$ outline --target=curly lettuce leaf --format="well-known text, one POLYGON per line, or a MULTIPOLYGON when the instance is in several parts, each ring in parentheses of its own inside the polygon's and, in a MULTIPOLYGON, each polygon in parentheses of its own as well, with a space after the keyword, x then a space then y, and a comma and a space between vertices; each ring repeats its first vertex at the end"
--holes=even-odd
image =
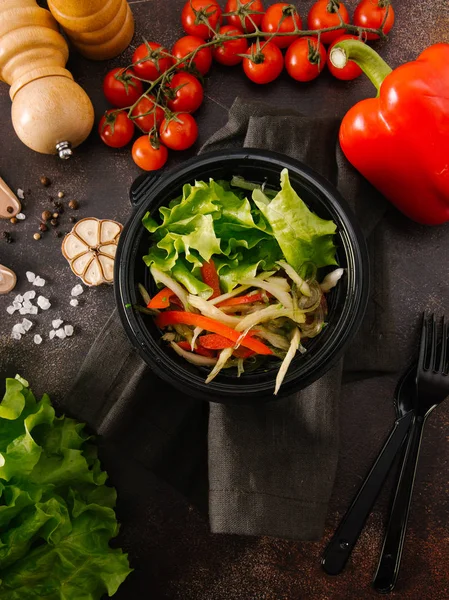
POLYGON ((84 430, 84 425, 66 417, 56 417, 48 395, 37 401, 29 389, 26 380, 18 379, 6 379, 6 392, 0 407, 0 600, 36 599, 43 598, 50 600, 98 600, 105 594, 113 595, 130 572, 127 556, 119 549, 112 549, 108 542, 118 534, 119 526, 114 512, 116 493, 114 489, 105 485, 107 474, 101 469, 96 447, 84 430))
POLYGON ((289 178, 287 169, 283 169, 281 173, 281 189, 273 199, 269 200, 262 191, 257 189, 253 191, 253 200, 270 225, 287 262, 298 271, 305 262, 313 262, 318 268, 336 264, 333 236, 336 231, 336 224, 331 220, 324 220, 311 212, 292 187, 289 178))

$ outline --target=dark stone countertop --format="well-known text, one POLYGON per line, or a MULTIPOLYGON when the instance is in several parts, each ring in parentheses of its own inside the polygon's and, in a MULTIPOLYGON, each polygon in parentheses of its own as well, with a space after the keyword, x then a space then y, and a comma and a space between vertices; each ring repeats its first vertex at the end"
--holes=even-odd
MULTIPOLYGON (((151 480, 144 484, 154 486, 154 505, 138 507, 128 520, 149 519, 154 531, 142 553, 151 557, 154 567, 150 572, 131 575, 142 578, 142 598, 178 600, 339 600, 377 597, 370 587, 380 548, 389 491, 385 489, 344 574, 332 580, 320 571, 319 558, 325 543, 343 513, 380 447, 393 419, 392 394, 400 371, 343 386, 341 416, 341 447, 339 467, 323 542, 302 543, 264 538, 210 535, 206 518, 168 486, 151 480)), ((64 202, 76 197, 80 203, 78 217, 93 216, 125 222, 130 212, 127 190, 139 171, 131 159, 130 148, 115 150, 103 146, 95 130, 69 162, 31 152, 16 138, 11 124, 8 86, 0 84, 1 127, 0 174, 14 191, 21 187, 26 193, 24 208, 27 220, 15 226, 1 221, 0 229, 12 231, 15 243, 8 245, 0 239, 0 262, 16 271, 19 279, 15 294, 31 289, 25 278, 25 270, 33 271, 48 280, 42 291, 52 302, 51 310, 34 318, 36 330, 46 336, 52 320, 59 317, 75 326, 75 336, 62 342, 46 340, 37 347, 29 334, 18 343, 10 338, 11 328, 18 319, 5 313, 12 296, 0 296, 0 377, 22 373, 38 393, 49 392, 58 403, 71 384, 85 355, 112 310, 114 301, 112 288, 105 286, 84 291, 78 308, 69 307, 70 291, 77 281, 59 250, 60 241, 50 231, 39 242, 33 241, 41 212, 49 206, 48 196, 64 190, 64 202), (38 180, 42 174, 52 179, 52 186, 45 189, 38 180)), ((393 598, 437 600, 449 599, 449 517, 448 480, 449 447, 447 443, 448 410, 444 406, 430 420, 423 446, 399 586, 393 598)), ((206 101, 197 114, 200 132, 199 140, 193 149, 170 157, 167 169, 194 155, 202 143, 227 121, 227 112, 236 96, 256 98, 281 107, 292 107, 304 113, 342 117, 354 102, 373 94, 372 86, 364 77, 349 83, 334 81, 326 71, 314 82, 303 86, 283 75, 273 84, 258 87, 245 79, 239 68, 229 69, 215 65, 205 84, 206 101)), ((123 58, 105 62, 90 62, 72 52, 68 67, 93 100, 97 123, 106 106, 101 91, 102 78, 109 69, 129 63, 129 58, 143 36, 169 46, 182 34, 179 21, 183 0, 138 0, 130 2, 136 21, 136 36, 123 58)), ((449 42, 449 6, 446 0, 395 0, 396 24, 388 42, 376 44, 392 68, 412 58, 433 42, 449 42)), ((428 267, 419 257, 434 244, 443 245, 448 238, 444 227, 421 236, 415 252, 390 265, 391 277, 397 277, 398 303, 414 301, 413 288, 424 285, 417 274, 428 267)), ((387 240, 414 240, 424 230, 391 210, 379 233, 387 240)), ((442 310, 449 299, 448 272, 428 268, 428 307, 442 310)), ((59 228, 64 232, 70 229, 68 209, 59 228)), ((309 0, 299 7, 302 16, 313 2, 309 0)), ((116 598, 128 599, 125 583, 116 598)))

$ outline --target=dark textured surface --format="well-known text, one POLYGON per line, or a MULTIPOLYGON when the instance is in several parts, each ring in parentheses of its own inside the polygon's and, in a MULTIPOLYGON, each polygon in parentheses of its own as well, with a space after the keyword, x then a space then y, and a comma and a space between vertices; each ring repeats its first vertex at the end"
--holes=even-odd
MULTIPOLYGON (((50 328, 51 320, 60 316, 77 327, 73 339, 34 346, 31 335, 16 343, 8 337, 17 317, 4 312, 11 298, 0 297, 0 375, 22 373, 38 392, 48 391, 59 400, 72 381, 87 350, 109 315, 114 301, 111 288, 86 290, 77 309, 69 307, 70 290, 76 282, 59 250, 59 241, 51 233, 38 243, 32 239, 41 211, 48 207, 47 196, 65 190, 65 201, 75 197, 81 202, 80 216, 112 217, 123 222, 129 213, 127 190, 138 172, 127 149, 114 151, 103 146, 94 132, 72 160, 64 163, 29 151, 15 136, 9 119, 10 103, 7 85, 0 84, 1 125, 0 174, 13 189, 31 190, 25 201, 26 222, 14 226, 0 222, 0 228, 12 231, 16 242, 8 246, 0 239, 0 262, 14 269, 19 277, 17 293, 30 289, 23 276, 29 268, 49 281, 43 292, 53 303, 52 310, 34 319, 45 334, 50 328), (43 173, 52 179, 53 185, 46 190, 38 181, 43 173)), ((209 535, 206 518, 169 487, 153 479, 136 463, 134 476, 155 490, 152 506, 139 504, 139 497, 122 495, 123 542, 126 548, 126 524, 143 520, 151 525, 152 534, 140 554, 152 557, 153 571, 131 575, 139 580, 143 598, 178 600, 292 600, 296 599, 337 600, 376 597, 369 587, 380 545, 388 493, 384 493, 344 574, 333 580, 320 571, 319 558, 325 542, 300 544, 278 540, 209 535)), ((417 326, 417 313, 425 308, 442 312, 449 305, 448 260, 434 260, 434 253, 447 257, 448 226, 431 229, 412 224, 392 209, 375 234, 388 249, 399 245, 404 249, 375 267, 387 269, 388 290, 394 301, 385 302, 380 289, 378 301, 379 338, 387 347, 392 338, 398 339, 396 360, 387 367, 391 373, 344 385, 341 406, 341 451, 337 479, 328 519, 327 535, 332 531, 377 452, 393 416, 391 398, 400 369, 408 362, 417 326), (391 313, 382 327, 382 312, 386 309, 391 313), (391 321, 397 324, 394 331, 389 330, 391 321)), ((400 581, 394 598, 443 600, 449 597, 449 563, 448 439, 449 411, 444 404, 430 419, 424 440, 400 581)), ((169 168, 194 153, 211 134, 226 122, 228 109, 237 95, 256 98, 284 107, 293 106, 305 114, 321 114, 340 117, 355 101, 372 94, 372 86, 364 78, 348 84, 332 80, 326 72, 314 83, 302 86, 284 77, 267 87, 258 87, 245 80, 239 69, 214 68, 206 84, 207 100, 198 113, 200 139, 193 150, 170 158, 169 168)), ((397 23, 388 43, 379 45, 383 56, 393 67, 414 57, 430 43, 449 40, 449 6, 446 0, 426 0, 419 2, 395 0, 397 23)), ((171 45, 181 33, 178 21, 183 0, 157 1, 131 2, 137 25, 134 48, 143 36, 171 45)), ((105 107, 101 92, 101 79, 111 67, 128 63, 123 59, 96 64, 72 54, 68 67, 92 98, 98 120, 105 107)), ((112 477, 121 460, 109 460, 112 477)), ((60 229, 69 230, 67 210, 60 229)), ((128 600, 125 584, 117 597, 128 600)), ((299 6, 304 16, 311 2, 299 6)))

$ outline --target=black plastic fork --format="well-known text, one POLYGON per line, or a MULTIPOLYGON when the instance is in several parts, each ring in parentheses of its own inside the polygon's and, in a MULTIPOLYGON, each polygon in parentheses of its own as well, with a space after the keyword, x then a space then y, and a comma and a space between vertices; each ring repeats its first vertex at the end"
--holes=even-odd
POLYGON ((394 589, 398 576, 405 537, 419 452, 425 423, 427 418, 434 408, 443 401, 449 394, 448 358, 449 360, 448 343, 449 324, 443 316, 440 328, 438 327, 434 314, 427 318, 424 314, 423 319, 416 382, 416 396, 415 417, 410 430, 405 456, 392 507, 379 563, 373 584, 374 588, 381 593, 389 593, 394 589))

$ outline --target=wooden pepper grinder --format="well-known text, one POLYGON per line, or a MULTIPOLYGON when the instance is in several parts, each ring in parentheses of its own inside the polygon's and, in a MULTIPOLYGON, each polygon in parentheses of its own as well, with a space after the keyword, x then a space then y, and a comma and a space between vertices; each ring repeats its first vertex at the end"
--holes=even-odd
POLYGON ((104 60, 112 58, 120 54, 129 45, 134 33, 134 20, 129 6, 126 0, 48 0, 48 5, 54 17, 60 24, 76 49, 87 58, 95 60, 104 60))
POLYGON ((35 0, 0 0, 0 79, 11 85, 10 94, 12 101, 12 121, 15 131, 22 142, 35 151, 46 154, 58 153, 61 158, 68 158, 72 153, 71 148, 77 146, 90 134, 94 120, 94 111, 89 98, 82 88, 74 82, 71 73, 64 68, 68 57, 68 48, 66 42, 58 30, 58 25, 49 11, 37 6, 35 0))

